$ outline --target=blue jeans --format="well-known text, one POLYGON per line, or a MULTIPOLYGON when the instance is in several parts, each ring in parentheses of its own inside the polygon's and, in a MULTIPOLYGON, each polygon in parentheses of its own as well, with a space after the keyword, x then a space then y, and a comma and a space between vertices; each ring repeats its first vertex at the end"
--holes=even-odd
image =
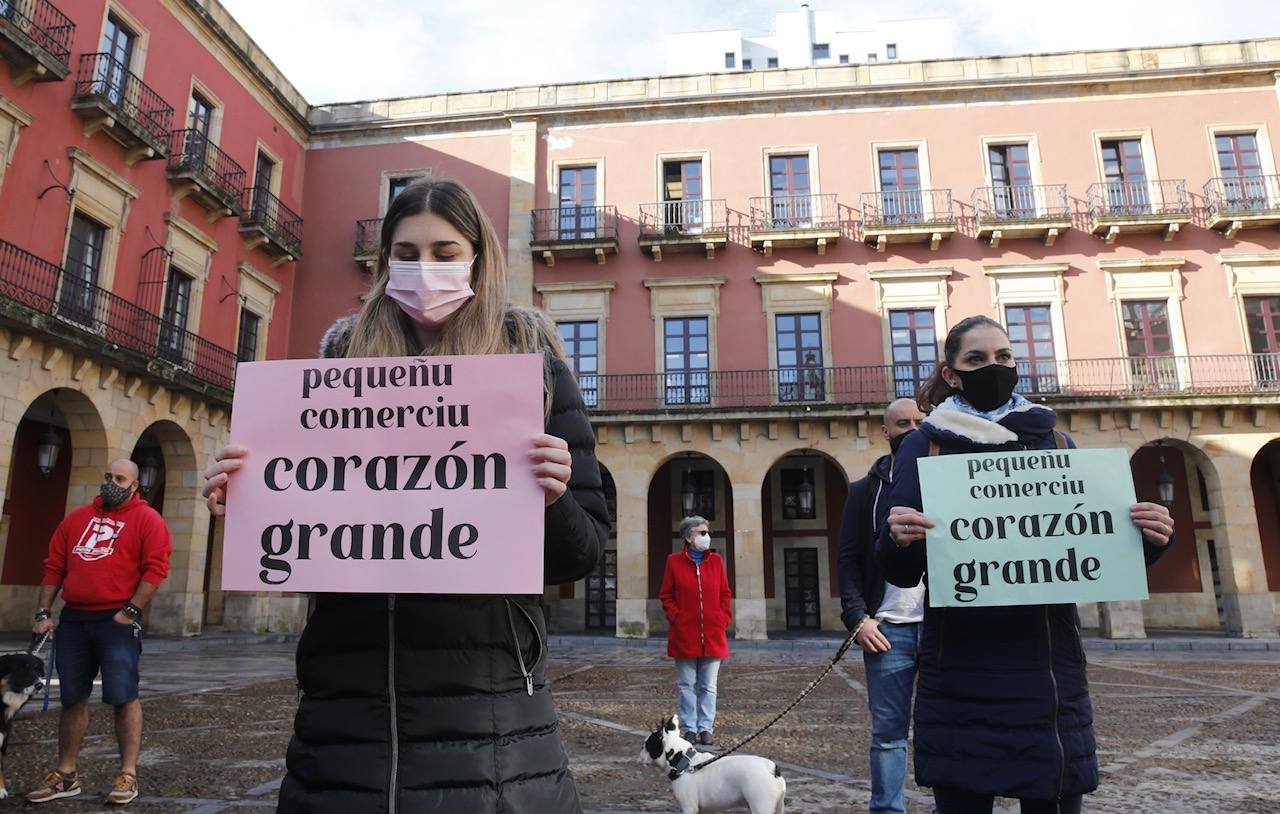
POLYGON ((139 665, 141 650, 141 630, 140 626, 119 624, 109 617, 95 621, 70 621, 63 616, 56 629, 54 644, 56 665, 60 683, 60 697, 63 706, 72 706, 88 699, 92 691, 94 678, 101 672, 103 684, 102 699, 105 703, 117 706, 129 703, 139 696, 139 665))
POLYGON ((679 692, 678 701, 678 712, 682 730, 697 732, 713 731, 716 709, 717 678, 721 660, 712 658, 676 659, 676 679, 679 692))
POLYGON ((880 620, 879 630, 892 646, 887 653, 878 654, 864 653, 868 700, 872 721, 870 752, 871 797, 869 811, 873 814, 906 814, 904 790, 907 772, 907 744, 918 665, 918 650, 922 623, 897 624, 880 620))

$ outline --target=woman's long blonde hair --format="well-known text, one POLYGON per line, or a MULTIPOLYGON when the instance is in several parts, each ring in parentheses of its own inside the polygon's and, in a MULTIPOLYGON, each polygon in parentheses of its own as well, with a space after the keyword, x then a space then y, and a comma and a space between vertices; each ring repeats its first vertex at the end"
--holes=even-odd
POLYGON ((550 357, 566 361, 557 330, 540 310, 507 304, 507 268, 495 229, 468 188, 452 180, 419 181, 405 188, 391 203, 382 224, 378 266, 364 304, 355 321, 345 355, 349 358, 371 358, 426 355, 472 355, 514 353, 542 353, 549 363, 544 365, 547 381, 547 410, 550 406, 550 357), (388 260, 396 228, 404 218, 429 212, 445 219, 469 241, 475 253, 471 284, 475 295, 445 323, 435 347, 418 348, 413 321, 385 291, 389 279, 388 260))

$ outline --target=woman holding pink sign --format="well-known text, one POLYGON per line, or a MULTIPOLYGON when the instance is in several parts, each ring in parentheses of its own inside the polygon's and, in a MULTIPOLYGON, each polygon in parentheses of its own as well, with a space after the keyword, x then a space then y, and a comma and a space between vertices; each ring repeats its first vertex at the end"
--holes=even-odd
MULTIPOLYGON (((321 594, 297 649, 297 668, 301 695, 278 810, 282 812, 388 812, 577 814, 581 808, 559 735, 557 718, 545 677, 546 629, 539 596, 321 594)), ((451 181, 414 183, 394 199, 383 222, 379 266, 360 314, 339 320, 325 334, 320 355, 330 358, 372 358, 520 353, 543 354, 546 432, 530 439, 530 465, 545 494, 545 583, 575 582, 593 570, 607 539, 608 515, 587 412, 553 326, 539 311, 506 304, 507 278, 503 252, 492 225, 469 190, 451 181)), ((204 493, 214 514, 223 515, 226 483, 242 465, 247 449, 233 445, 222 449, 206 472, 204 493)))
MULTIPOLYGON (((1097 788, 1099 779, 1091 702, 1076 609, 1072 603, 991 607, 926 607, 920 646, 918 692, 914 715, 916 783, 933 789, 938 814, 991 814, 995 797, 1018 798, 1023 814, 1079 814, 1085 794, 1097 788)), ((902 444, 894 460, 889 515, 877 544, 877 558, 888 581, 903 588, 918 585, 927 566, 927 531, 936 525, 923 514, 918 461, 928 455, 1075 448, 1070 438, 1055 429, 1057 416, 1052 409, 1032 403, 1014 392, 1019 379, 1012 343, 1004 327, 986 316, 972 316, 953 326, 944 343, 944 357, 919 394, 918 403, 930 416, 902 444)), ((1146 563, 1154 563, 1172 540, 1173 522, 1166 506, 1139 502, 1130 508, 1131 521, 1141 530, 1146 563)))

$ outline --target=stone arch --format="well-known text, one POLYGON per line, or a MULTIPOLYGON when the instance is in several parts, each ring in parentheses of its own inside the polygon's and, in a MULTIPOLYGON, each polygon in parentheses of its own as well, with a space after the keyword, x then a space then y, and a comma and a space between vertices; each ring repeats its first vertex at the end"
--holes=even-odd
POLYGON ((667 557, 679 549, 678 528, 681 519, 688 514, 701 515, 707 519, 711 528, 712 548, 724 555, 730 588, 736 593, 737 565, 735 561, 734 516, 734 486, 725 467, 713 457, 694 451, 682 451, 665 457, 650 477, 647 498, 648 513, 647 556, 647 592, 650 629, 666 630, 667 624, 658 598, 667 557), (691 497, 686 504, 686 492, 691 497))
POLYGON ((206 600, 205 591, 207 579, 206 565, 209 561, 209 512, 199 497, 199 469, 193 441, 184 427, 167 418, 149 423, 139 435, 130 456, 140 468, 149 462, 158 465, 159 473, 149 499, 162 515, 169 529, 173 545, 168 578, 149 610, 150 628, 161 632, 191 634, 198 632, 202 626, 206 600))
POLYGON ((845 468, 831 453, 811 447, 797 447, 777 456, 765 473, 760 487, 763 576, 768 629, 837 629, 841 628, 837 561, 840 522, 849 483, 845 468), (813 489, 806 499, 802 483, 813 489))
POLYGON ((0 516, 0 599, 0 607, 6 608, 0 622, 14 628, 26 623, 32 587, 40 582, 47 545, 53 531, 71 509, 89 503, 96 494, 109 458, 106 428, 96 406, 84 393, 66 388, 53 388, 38 394, 27 407, 19 421, 13 423, 9 459, 6 463, 4 501, 11 513, 0 516), (37 448, 45 433, 52 433, 62 442, 55 467, 46 478, 37 467, 37 448))
POLYGON ((1222 493, 1218 468, 1201 447, 1183 439, 1163 437, 1147 441, 1132 452, 1130 462, 1137 500, 1160 503, 1159 482, 1166 471, 1173 483, 1173 500, 1169 507, 1174 523, 1177 543, 1147 570, 1150 597, 1146 607, 1146 623, 1152 627, 1217 628, 1222 624, 1222 609, 1215 595, 1214 585, 1219 583, 1217 551, 1227 530, 1214 523, 1221 515, 1222 493))
POLYGON ((1265 588, 1275 597, 1280 595, 1280 439, 1273 439, 1264 445, 1253 458, 1250 469, 1251 487, 1264 566, 1265 588))

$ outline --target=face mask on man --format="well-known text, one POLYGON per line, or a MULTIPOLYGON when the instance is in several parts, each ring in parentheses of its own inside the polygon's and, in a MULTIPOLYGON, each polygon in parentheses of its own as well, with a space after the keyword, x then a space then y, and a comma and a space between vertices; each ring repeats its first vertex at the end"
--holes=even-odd
POLYGON ((451 262, 433 262, 392 260, 388 262, 389 277, 385 291, 407 314, 425 328, 436 329, 443 325, 455 312, 475 295, 470 283, 470 271, 473 261, 451 262))
POLYGON ((131 493, 129 487, 121 486, 111 481, 103 483, 100 487, 100 494, 104 507, 109 510, 116 508, 121 505, 130 497, 131 493))
POLYGON ((693 537, 693 546, 699 551, 705 551, 709 549, 711 542, 710 536, 706 534, 701 534, 693 537))
POLYGON ((982 412, 991 412, 1006 404, 1011 398, 1018 381, 1019 375, 1015 367, 995 363, 973 370, 954 370, 962 385, 961 396, 971 405, 982 412))

